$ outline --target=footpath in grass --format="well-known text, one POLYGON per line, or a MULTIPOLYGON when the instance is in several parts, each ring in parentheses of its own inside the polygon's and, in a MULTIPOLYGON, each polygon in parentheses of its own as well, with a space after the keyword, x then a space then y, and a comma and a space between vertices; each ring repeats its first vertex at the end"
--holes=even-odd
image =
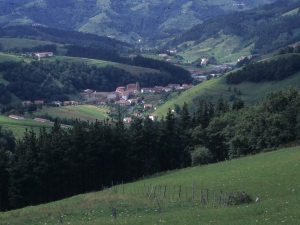
POLYGON ((77 224, 170 224, 174 225, 191 224, 223 224, 227 225, 238 224, 300 224, 300 207, 299 203, 300 195, 299 167, 300 153, 300 147, 294 147, 256 155, 216 164, 206 165, 174 171, 169 171, 164 174, 158 174, 154 177, 127 184, 114 186, 101 192, 95 192, 76 196, 63 200, 43 205, 6 212, 0 214, 0 224, 77 224), (235 192, 244 191, 254 198, 259 197, 260 202, 235 206, 226 206, 219 202, 221 190, 223 197, 231 191, 235 192), (205 194, 207 189, 209 193, 207 204, 200 201, 201 190, 205 194), (111 207, 115 209, 117 219, 114 219, 111 207), (214 189, 216 194, 214 203, 212 194, 214 189), (179 196, 179 187, 181 187, 181 195, 179 196), (161 209, 159 214, 158 201, 161 209))

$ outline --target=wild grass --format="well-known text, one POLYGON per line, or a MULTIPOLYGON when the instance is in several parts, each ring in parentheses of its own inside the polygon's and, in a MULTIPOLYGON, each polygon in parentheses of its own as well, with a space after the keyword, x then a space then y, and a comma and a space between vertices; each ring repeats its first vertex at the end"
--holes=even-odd
POLYGON ((273 152, 263 153, 225 162, 166 172, 165 174, 131 183, 118 185, 100 192, 95 192, 76 196, 52 203, 5 212, 0 214, 0 224, 59 224, 59 215, 62 215, 63 224, 156 224, 192 224, 231 224, 300 224, 300 218, 299 211, 300 183, 298 178, 299 174, 300 147, 277 150, 273 152), (236 206, 212 205, 211 195, 207 206, 200 202, 199 193, 200 189, 214 190, 219 194, 221 190, 226 192, 243 190, 254 198, 259 197, 261 202, 236 206), (159 191, 154 194, 158 197, 163 213, 158 213, 156 200, 153 195, 149 197, 148 187, 160 187, 166 186, 168 190, 164 197, 159 191), (173 196, 174 185, 178 188, 181 184, 183 194, 178 198, 178 192, 173 196), (116 221, 113 219, 110 204, 116 209, 117 215, 116 221), (195 199, 191 199, 191 190, 194 183, 195 199))

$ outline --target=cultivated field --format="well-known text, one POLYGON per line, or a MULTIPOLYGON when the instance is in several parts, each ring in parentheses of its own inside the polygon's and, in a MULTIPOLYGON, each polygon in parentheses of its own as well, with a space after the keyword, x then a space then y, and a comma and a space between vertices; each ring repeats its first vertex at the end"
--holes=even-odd
POLYGON ((299 166, 300 154, 299 146, 286 149, 255 155, 221 163, 194 167, 176 171, 171 171, 164 174, 159 174, 155 177, 123 185, 118 185, 104 191, 80 195, 63 200, 39 206, 32 206, 17 210, 6 212, 0 214, 0 224, 29 225, 38 224, 71 224, 75 225, 90 224, 135 224, 139 225, 149 224, 153 225, 164 224, 180 225, 209 224, 232 225, 273 224, 300 224, 300 206, 299 202, 300 196, 299 166), (224 206, 224 198, 231 192, 235 192, 244 191, 254 199, 259 198, 260 202, 235 206, 224 206), (200 201, 200 192, 208 201, 207 205, 200 201), (116 209, 116 219, 113 218, 110 205, 116 209), (159 214, 157 200, 160 204, 161 212, 159 214), (62 216, 60 221, 59 216, 62 216))
POLYGON ((73 119, 79 119, 83 121, 89 121, 102 120, 109 117, 108 116, 109 108, 106 106, 81 105, 80 105, 78 106, 72 106, 52 107, 48 107, 38 111, 33 114, 37 115, 41 115, 46 114, 46 113, 55 118, 55 117, 73 119))

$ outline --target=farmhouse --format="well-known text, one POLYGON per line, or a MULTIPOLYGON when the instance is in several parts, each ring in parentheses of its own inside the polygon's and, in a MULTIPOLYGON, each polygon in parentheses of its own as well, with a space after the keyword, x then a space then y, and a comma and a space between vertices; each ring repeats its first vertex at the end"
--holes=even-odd
POLYGON ((129 123, 133 121, 134 120, 130 117, 125 117, 123 120, 124 122, 129 123))
POLYGON ((157 115, 155 114, 150 114, 149 117, 152 121, 156 121, 157 117, 157 115))
POLYGON ((180 84, 168 84, 168 86, 167 87, 176 89, 180 88, 180 84))
POLYGON ((23 100, 22 105, 27 105, 34 104, 30 101, 24 101, 23 100))
POLYGON ((40 105, 38 104, 43 105, 44 104, 44 100, 36 100, 35 99, 34 104, 40 105))
POLYGON ((9 118, 15 119, 18 120, 23 120, 24 118, 24 117, 16 115, 11 114, 10 116, 9 114, 9 118))
POLYGON ((38 57, 40 59, 41 58, 48 57, 52 57, 54 55, 53 52, 35 52, 34 55, 38 57))
POLYGON ((153 105, 151 104, 144 104, 144 109, 148 109, 153 107, 153 105))

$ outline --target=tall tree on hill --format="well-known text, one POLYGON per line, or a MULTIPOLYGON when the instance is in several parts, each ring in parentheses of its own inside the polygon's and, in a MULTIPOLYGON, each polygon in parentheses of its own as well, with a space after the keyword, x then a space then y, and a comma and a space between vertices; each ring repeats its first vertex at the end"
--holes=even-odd
POLYGON ((9 152, 2 147, 4 146, 0 146, 0 211, 4 211, 9 209, 9 192, 8 194, 9 186, 9 152))
POLYGON ((38 165, 38 148, 36 136, 35 132, 31 129, 30 131, 26 130, 23 139, 18 141, 17 143, 15 152, 12 158, 12 164, 10 170, 10 185, 9 189, 10 197, 10 203, 13 208, 18 208, 23 207, 28 205, 32 205, 40 203, 40 190, 41 190, 39 181, 40 177, 38 165))
POLYGON ((186 167, 190 165, 190 149, 194 147, 191 146, 191 136, 192 128, 191 130, 192 125, 191 122, 192 122, 190 114, 188 110, 188 106, 186 102, 184 102, 183 106, 182 106, 180 118, 179 127, 180 127, 179 131, 181 142, 181 163, 183 167, 186 167))

